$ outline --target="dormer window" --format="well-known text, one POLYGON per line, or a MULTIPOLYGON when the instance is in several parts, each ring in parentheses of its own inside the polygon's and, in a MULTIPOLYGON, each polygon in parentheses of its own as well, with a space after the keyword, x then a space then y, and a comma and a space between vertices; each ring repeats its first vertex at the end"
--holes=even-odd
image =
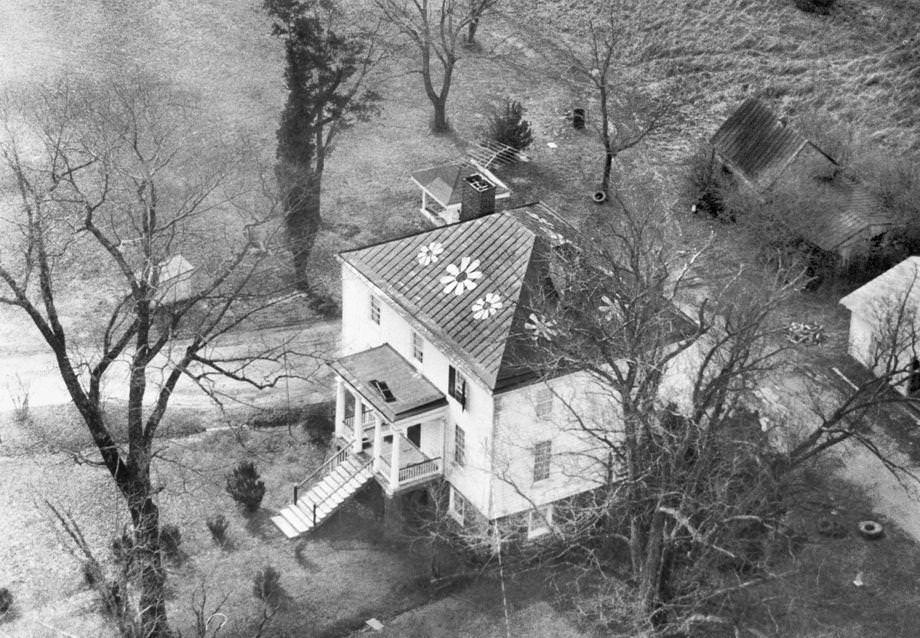
POLYGON ((448 391, 449 395, 459 402, 462 407, 466 407, 468 382, 453 366, 449 366, 448 391))

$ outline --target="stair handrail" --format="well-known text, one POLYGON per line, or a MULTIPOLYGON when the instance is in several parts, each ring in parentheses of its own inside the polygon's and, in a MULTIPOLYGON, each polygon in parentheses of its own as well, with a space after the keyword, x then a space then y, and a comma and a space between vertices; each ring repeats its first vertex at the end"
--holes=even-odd
MULTIPOLYGON (((315 528, 317 523, 316 519, 317 509, 323 505, 328 499, 336 493, 336 489, 332 489, 328 495, 317 502, 313 502, 312 508, 313 526, 315 528)), ((356 470, 346 477, 338 487, 345 485, 368 467, 374 460, 370 459, 365 462, 356 470)))
POLYGON ((348 458, 350 451, 348 447, 344 447, 327 460, 318 468, 304 479, 298 483, 294 483, 294 503, 297 504, 299 489, 322 473, 330 473, 348 458))

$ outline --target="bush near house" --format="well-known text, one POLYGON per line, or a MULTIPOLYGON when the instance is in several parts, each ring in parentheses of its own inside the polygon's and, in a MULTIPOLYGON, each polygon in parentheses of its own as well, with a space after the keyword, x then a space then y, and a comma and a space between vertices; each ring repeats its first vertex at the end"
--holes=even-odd
POLYGON ((227 533, 229 525, 228 519, 222 514, 218 514, 213 516, 209 516, 206 520, 206 525, 210 533, 213 540, 218 546, 223 547, 227 546, 228 538, 227 533))
POLYGON ((234 500, 242 506, 246 512, 252 513, 259 509, 266 490, 264 482, 260 479, 260 475, 253 462, 249 461, 241 461, 226 478, 226 490, 234 500))
POLYGON ((258 570, 254 576, 253 581, 253 596, 259 600, 269 605, 273 605, 277 603, 282 591, 280 583, 280 574, 277 570, 270 566, 265 566, 258 570))

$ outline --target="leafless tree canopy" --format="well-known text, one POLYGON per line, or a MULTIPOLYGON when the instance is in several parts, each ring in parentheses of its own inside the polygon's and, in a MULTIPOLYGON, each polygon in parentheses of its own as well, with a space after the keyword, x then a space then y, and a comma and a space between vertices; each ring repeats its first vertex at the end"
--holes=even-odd
POLYGON ((0 258, 1 303, 26 313, 55 357, 60 375, 91 436, 102 462, 124 497, 131 518, 139 568, 140 595, 132 622, 139 636, 162 636, 167 630, 163 585, 165 577, 159 553, 159 513, 150 479, 154 439, 177 383, 185 376, 207 389, 209 376, 219 374, 245 380, 248 361, 223 361, 211 355, 215 340, 265 305, 264 290, 258 289, 261 257, 253 254, 247 229, 264 224, 270 237, 271 200, 260 197, 258 180, 249 184, 243 176, 240 150, 222 140, 218 127, 207 121, 193 98, 167 84, 139 75, 103 85, 73 79, 27 94, 7 95, 3 102, 3 183, 7 204, 0 258), (123 361, 128 369, 126 437, 120 437, 102 420, 105 379, 124 374, 123 361), (175 269, 179 254, 193 263, 193 270, 175 269))

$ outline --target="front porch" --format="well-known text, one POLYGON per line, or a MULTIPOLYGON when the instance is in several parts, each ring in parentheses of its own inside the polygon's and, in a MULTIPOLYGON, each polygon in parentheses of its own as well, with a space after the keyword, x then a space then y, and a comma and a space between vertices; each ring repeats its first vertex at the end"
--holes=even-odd
POLYGON ((364 454, 371 459, 373 474, 389 496, 442 476, 446 417, 446 401, 443 395, 412 366, 387 344, 334 362, 331 366, 336 373, 335 442, 339 449, 348 448, 354 454, 364 454))

